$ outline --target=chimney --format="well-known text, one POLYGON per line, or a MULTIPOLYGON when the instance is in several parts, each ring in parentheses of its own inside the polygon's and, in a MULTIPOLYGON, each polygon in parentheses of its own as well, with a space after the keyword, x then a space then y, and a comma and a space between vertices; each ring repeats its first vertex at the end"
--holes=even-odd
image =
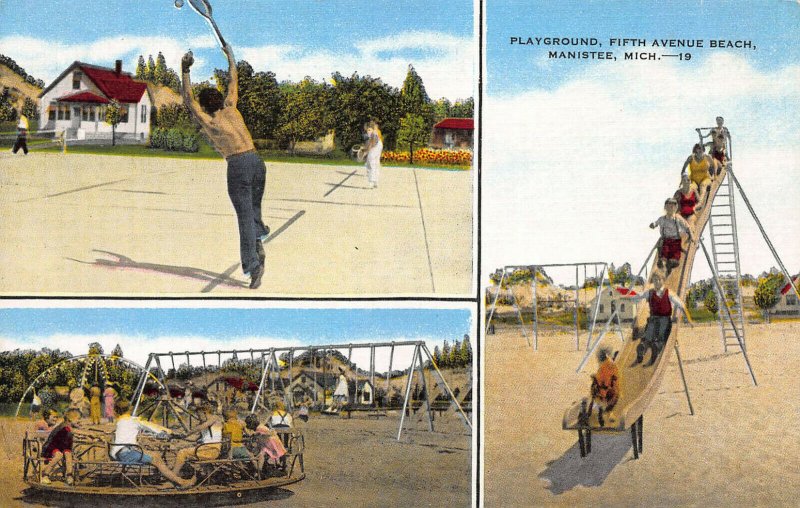
POLYGON ((116 60, 115 63, 115 72, 118 77, 121 74, 122 70, 122 60, 116 60))

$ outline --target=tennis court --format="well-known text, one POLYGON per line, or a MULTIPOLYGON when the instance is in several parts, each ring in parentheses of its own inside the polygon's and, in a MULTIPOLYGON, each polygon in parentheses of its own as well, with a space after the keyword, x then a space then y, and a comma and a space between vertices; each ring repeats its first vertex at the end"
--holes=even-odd
POLYGON ((161 295, 234 296, 429 295, 462 295, 473 292, 472 229, 473 172, 401 168, 383 168, 379 189, 369 190, 362 167, 279 163, 268 163, 267 186, 262 211, 271 232, 266 244, 266 268, 260 289, 249 290, 239 263, 238 234, 235 214, 226 192, 225 161, 46 153, 33 151, 28 156, 0 153, 0 228, 3 240, 0 250, 0 292, 4 295, 161 295))

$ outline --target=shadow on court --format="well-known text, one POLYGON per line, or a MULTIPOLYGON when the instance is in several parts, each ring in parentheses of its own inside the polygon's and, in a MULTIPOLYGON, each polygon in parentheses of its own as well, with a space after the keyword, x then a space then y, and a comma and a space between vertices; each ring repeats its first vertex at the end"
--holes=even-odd
POLYGON ((92 251, 110 256, 113 259, 96 258, 92 261, 84 261, 72 258, 65 258, 78 263, 114 269, 120 269, 152 273, 168 274, 187 279, 205 282, 214 287, 221 285, 230 287, 241 288, 247 287, 246 283, 230 278, 232 272, 218 273, 198 268, 150 263, 138 262, 126 256, 117 253, 96 249, 92 251))
POLYGON ((632 447, 630 436, 626 433, 592 435, 592 452, 585 457, 581 458, 577 442, 558 459, 548 462, 545 470, 538 477, 549 482, 547 489, 557 495, 568 491, 578 486, 591 487, 602 485, 611 472, 618 464, 622 463, 632 447))

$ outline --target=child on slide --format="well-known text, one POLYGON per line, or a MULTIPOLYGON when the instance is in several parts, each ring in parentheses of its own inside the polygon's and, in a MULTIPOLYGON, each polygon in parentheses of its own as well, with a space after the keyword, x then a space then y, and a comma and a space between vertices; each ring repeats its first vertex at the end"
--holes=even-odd
POLYGON ((591 396, 591 403, 587 417, 591 415, 594 408, 598 407, 598 421, 601 427, 605 425, 604 414, 612 411, 618 402, 620 395, 620 376, 619 369, 615 361, 616 353, 612 356, 609 348, 601 348, 597 353, 597 358, 600 364, 596 374, 592 375, 591 396))
POLYGON ((648 226, 652 229, 660 228, 661 239, 657 265, 662 269, 666 266, 666 274, 668 277, 672 270, 680 265, 680 261, 682 252, 682 245, 681 234, 686 234, 690 243, 694 241, 693 235, 689 226, 685 219, 677 214, 678 204, 676 198, 670 198, 665 201, 665 215, 659 218, 648 226))

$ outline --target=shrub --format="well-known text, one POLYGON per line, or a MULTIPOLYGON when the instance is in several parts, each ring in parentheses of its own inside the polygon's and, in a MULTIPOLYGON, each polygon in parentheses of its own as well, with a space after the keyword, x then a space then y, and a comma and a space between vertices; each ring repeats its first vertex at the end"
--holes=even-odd
POLYGON ((150 148, 164 148, 166 143, 166 130, 159 127, 151 130, 150 139, 150 148))
POLYGON ((195 133, 190 132, 184 134, 183 143, 183 150, 187 152, 197 152, 199 149, 199 136, 195 133))
POLYGON ((183 135, 180 130, 172 128, 167 131, 166 142, 166 149, 172 151, 181 151, 183 148, 183 135))
POLYGON ((253 139, 256 150, 279 150, 280 146, 278 141, 274 139, 253 139))

